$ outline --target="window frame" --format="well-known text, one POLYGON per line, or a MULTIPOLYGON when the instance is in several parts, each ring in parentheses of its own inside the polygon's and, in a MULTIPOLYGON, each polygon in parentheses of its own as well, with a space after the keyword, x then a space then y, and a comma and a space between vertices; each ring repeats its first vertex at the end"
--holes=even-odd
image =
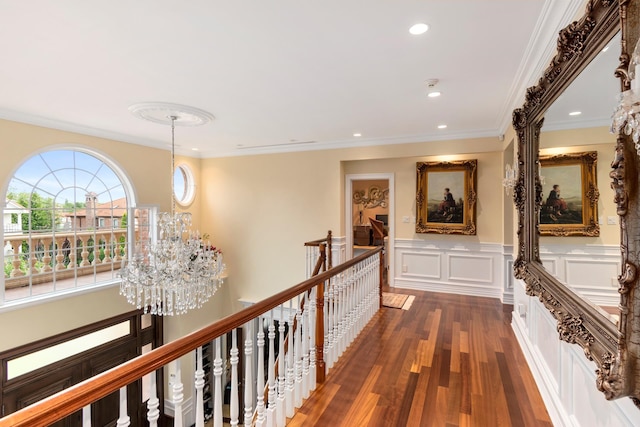
MULTIPOLYGON (((71 151, 74 160, 77 154, 91 156, 101 163, 99 168, 94 172, 94 176, 99 176, 99 170, 106 166, 119 182, 126 201, 125 211, 128 215, 136 209, 145 209, 145 207, 137 207, 135 193, 131 180, 126 172, 117 162, 107 155, 94 148, 70 144, 62 144, 45 147, 31 153, 15 166, 8 176, 7 181, 2 188, 5 198, 11 190, 10 186, 20 169, 28 162, 37 157, 59 151, 71 151)), ((121 279, 115 275, 115 269, 112 269, 112 277, 106 280, 96 281, 96 269, 93 269, 93 280, 87 284, 78 284, 76 275, 74 285, 69 289, 56 289, 40 294, 33 294, 33 279, 29 279, 29 296, 6 300, 6 280, 4 273, 0 279, 0 313, 18 307, 28 306, 34 304, 89 292, 102 288, 117 285, 121 279)), ((135 221, 128 220, 126 230, 123 229, 126 242, 131 242, 132 237, 135 237, 135 221)), ((83 169, 74 162, 73 167, 68 166, 60 169, 73 170, 73 176, 83 169)), ((24 237, 33 243, 34 230, 27 225, 28 229, 24 237)), ((1 251, 0 258, 3 268, 12 255, 5 256, 5 251, 1 251)), ((4 246, 6 235, 5 230, 6 224, 3 215, 1 231, 4 246)), ((51 230, 53 235, 62 233, 54 223, 51 230)), ((36 184, 32 186, 30 194, 39 191, 36 184)), ((59 209, 62 198, 57 201, 58 205, 53 208, 51 212, 59 209)), ((40 179, 54 172, 50 170, 44 172, 40 179)), ((70 183, 66 184, 58 194, 70 187, 70 183)), ((73 236, 78 237, 77 229, 73 229, 73 236)), ((113 225, 110 225, 109 230, 113 231, 113 225)), ((125 256, 131 256, 128 250, 125 256)), ((95 251, 100 250, 96 244, 95 251)), ((74 214, 78 208, 74 206, 74 214)), ((111 197, 111 201, 118 200, 111 197)), ((55 287, 55 280, 51 280, 55 287)), ((29 264, 29 258, 25 261, 29 264)), ((31 211, 30 205, 27 209, 31 211)), ((51 253, 55 253, 52 248, 51 253)), ((55 196, 51 198, 55 200, 55 196)))

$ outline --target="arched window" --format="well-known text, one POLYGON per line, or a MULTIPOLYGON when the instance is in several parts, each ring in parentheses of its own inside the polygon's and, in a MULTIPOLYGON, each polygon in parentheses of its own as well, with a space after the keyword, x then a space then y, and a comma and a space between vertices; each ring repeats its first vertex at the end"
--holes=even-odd
POLYGON ((58 149, 37 154, 25 161, 16 171, 9 183, 5 196, 3 215, 4 247, 3 251, 4 271, 1 304, 86 289, 99 284, 113 283, 118 278, 117 274, 127 250, 128 224, 134 225, 136 213, 132 209, 131 191, 121 172, 106 159, 94 153, 77 149, 58 149))

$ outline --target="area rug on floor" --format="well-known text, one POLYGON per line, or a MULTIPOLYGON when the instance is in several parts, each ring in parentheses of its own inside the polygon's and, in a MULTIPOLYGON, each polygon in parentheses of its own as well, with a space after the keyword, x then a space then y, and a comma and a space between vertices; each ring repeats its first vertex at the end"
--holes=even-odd
MULTIPOLYGON (((403 308, 408 301, 410 295, 399 294, 395 293, 384 292, 382 293, 383 301, 383 306, 393 308, 399 308, 397 309, 403 308)), ((411 297, 411 302, 413 299, 411 297)))

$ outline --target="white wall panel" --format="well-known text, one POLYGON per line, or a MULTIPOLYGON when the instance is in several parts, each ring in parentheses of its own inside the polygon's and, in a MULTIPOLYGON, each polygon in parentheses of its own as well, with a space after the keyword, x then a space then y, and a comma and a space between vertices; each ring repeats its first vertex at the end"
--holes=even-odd
POLYGON ((617 276, 620 272, 620 251, 618 246, 553 244, 540 246, 541 260, 546 269, 561 282, 567 284, 577 292, 596 304, 608 306, 617 306, 619 302, 619 295, 617 291, 617 276))
POLYGON ((449 263, 449 280, 454 281, 464 281, 482 283, 494 283, 493 272, 493 258, 488 256, 458 255, 453 254, 448 257, 449 263))
POLYGON ((541 256, 541 260, 544 267, 549 273, 556 277, 559 277, 558 274, 557 260, 554 258, 547 258, 543 256, 541 256))
MULTIPOLYGON (((394 286, 401 288, 499 298, 506 304, 514 303, 512 278, 513 274, 513 246, 487 243, 468 243, 457 240, 447 241, 432 241, 421 239, 396 239, 394 243, 394 259, 389 261, 395 263, 394 278, 394 286)), ((619 246, 561 244, 541 246, 541 260, 546 269, 563 283, 570 283, 575 290, 597 304, 616 307, 619 302, 616 280, 620 267, 619 246)))
POLYGON ((512 327, 533 374, 550 416, 555 427, 597 427, 610 426, 623 427, 640 426, 640 412, 629 399, 624 398, 613 401, 607 401, 602 393, 597 390, 596 383, 595 364, 587 360, 581 348, 559 340, 555 325, 556 321, 538 299, 526 295, 523 282, 516 280, 514 284, 514 305, 517 309, 513 317, 512 327))
POLYGON ((400 269, 405 277, 441 280, 442 278, 441 270, 442 258, 440 254, 436 253, 432 253, 410 252, 408 251, 400 253, 400 269))
POLYGON ((505 259, 504 246, 497 244, 468 244, 458 241, 448 242, 405 239, 395 239, 395 286, 401 288, 499 298, 508 303, 512 303, 510 289, 508 293, 509 300, 505 301, 505 259))
POLYGON ((544 308, 537 304, 532 306, 531 311, 533 315, 531 320, 535 322, 535 327, 531 329, 535 334, 534 342, 540 353, 546 355, 542 361, 543 367, 548 373, 548 379, 555 392, 559 392, 558 384, 561 377, 560 362, 561 355, 558 343, 558 335, 554 319, 546 313, 544 308))

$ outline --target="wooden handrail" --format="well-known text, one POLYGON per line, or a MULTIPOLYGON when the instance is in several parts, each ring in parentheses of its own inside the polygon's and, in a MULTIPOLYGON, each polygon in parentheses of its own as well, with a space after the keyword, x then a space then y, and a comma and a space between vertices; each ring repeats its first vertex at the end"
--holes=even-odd
POLYGON ((332 268, 231 315, 131 360, 33 404, 19 411, 0 419, 0 426, 23 427, 45 427, 124 387, 145 375, 159 369, 182 356, 240 326, 319 284, 323 284, 332 277, 346 270, 381 251, 383 247, 376 247, 336 267, 332 268))

